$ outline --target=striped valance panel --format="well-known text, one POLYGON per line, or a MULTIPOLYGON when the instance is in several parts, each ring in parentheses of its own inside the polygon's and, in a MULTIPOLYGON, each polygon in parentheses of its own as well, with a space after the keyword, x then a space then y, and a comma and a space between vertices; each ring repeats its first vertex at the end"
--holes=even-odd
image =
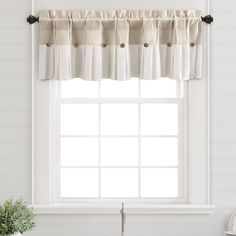
POLYGON ((202 72, 202 44, 201 35, 202 27, 201 12, 192 10, 181 11, 169 10, 157 11, 159 10, 115 11, 101 11, 86 10, 82 11, 41 11, 39 16, 40 18, 39 33, 39 79, 51 79, 64 80, 74 78, 81 78, 87 80, 99 80, 103 79, 123 80, 127 80, 133 77, 137 77, 141 79, 158 79, 164 77, 168 77, 172 79, 185 80, 201 78, 202 72))

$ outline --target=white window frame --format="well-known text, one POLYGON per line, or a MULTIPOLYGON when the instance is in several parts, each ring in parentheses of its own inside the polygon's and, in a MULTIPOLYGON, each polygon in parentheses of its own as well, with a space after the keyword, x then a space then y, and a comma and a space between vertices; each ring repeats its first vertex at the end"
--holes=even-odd
MULTIPOLYGON (((164 203, 168 204, 181 203, 187 203, 187 196, 188 188, 186 178, 187 180, 187 159, 186 155, 187 150, 183 152, 184 146, 188 147, 188 144, 184 144, 184 137, 187 133, 188 125, 184 126, 183 124, 188 122, 186 115, 182 117, 183 106, 189 106, 186 102, 188 94, 182 95, 183 91, 187 91, 187 89, 183 89, 183 82, 179 81, 176 81, 176 97, 172 98, 141 98, 140 94, 141 88, 141 81, 138 79, 138 86, 139 94, 137 98, 101 98, 99 93, 98 98, 60 98, 60 92, 62 84, 59 82, 53 81, 50 85, 53 91, 53 97, 59 90, 58 99, 51 97, 52 102, 51 107, 56 107, 56 111, 57 113, 56 117, 51 113, 50 115, 53 120, 54 128, 52 128, 52 135, 57 140, 51 145, 54 145, 52 154, 51 171, 53 177, 52 182, 51 191, 50 191, 52 203, 63 204, 63 203, 86 204, 96 204, 119 203, 124 202, 128 204, 136 203, 137 204, 157 204, 164 203), (74 198, 64 198, 60 197, 60 162, 58 158, 60 157, 60 144, 59 146, 60 138, 59 124, 60 122, 60 104, 99 104, 97 105, 106 104, 137 104, 139 108, 138 109, 139 123, 141 118, 141 104, 178 104, 178 134, 175 136, 178 137, 178 190, 179 196, 175 198, 148 198, 148 197, 139 199, 137 198, 104 198, 100 199, 96 198, 82 198, 78 199, 74 198)), ((139 164, 138 168, 139 172, 139 185, 140 183, 140 171, 142 167, 140 165, 140 141, 142 137, 140 134, 140 127, 139 125, 137 138, 139 143, 139 164)), ((146 137, 168 137, 168 135, 143 135, 146 137)), ((106 137, 123 137, 125 135, 107 135, 106 137)), ((99 80, 98 85, 98 89, 100 92, 100 82, 99 80)), ((118 168, 114 166, 106 167, 104 168, 118 168)), ((122 168, 130 168, 130 166, 122 166, 122 168)), ((102 137, 99 131, 98 139, 102 137)), ((98 114, 99 124, 101 118, 98 114)), ((158 169, 163 167, 154 167, 158 169)), ((147 168, 155 168, 153 167, 144 167, 147 168)), ((99 160, 101 158, 99 152, 99 160)), ((102 167, 98 167, 99 171, 102 167)), ((82 135, 82 137, 88 137, 83 135, 82 135)), ((164 167, 168 169, 168 166, 164 167)))
MULTIPOLYGON (((187 180, 188 192, 185 196, 185 201, 173 204, 167 202, 129 202, 126 206, 128 213, 153 214, 208 214, 213 212, 214 208, 211 204, 210 191, 210 148, 209 144, 210 124, 210 81, 209 58, 209 33, 207 33, 208 40, 204 40, 203 50, 204 54, 203 70, 204 72, 203 79, 185 82, 189 92, 188 104, 189 108, 189 131, 188 135, 189 145, 188 155, 189 155, 187 166, 188 166, 187 177, 183 178, 187 180)), ((51 133, 44 130, 50 130, 50 122, 56 119, 49 114, 56 114, 51 109, 51 95, 55 92, 52 85, 53 81, 41 81, 35 80, 34 72, 33 70, 32 95, 32 188, 32 204, 35 208, 37 213, 42 214, 62 214, 107 213, 119 213, 120 203, 102 204, 97 205, 94 201, 89 204, 76 204, 68 205, 56 203, 51 194, 51 187, 53 184, 51 172, 52 162, 51 156, 54 156, 51 141, 51 133)))

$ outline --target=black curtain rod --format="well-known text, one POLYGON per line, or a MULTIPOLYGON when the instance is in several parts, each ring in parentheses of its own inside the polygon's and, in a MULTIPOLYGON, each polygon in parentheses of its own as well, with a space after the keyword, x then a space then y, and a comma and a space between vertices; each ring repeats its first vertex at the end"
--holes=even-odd
MULTIPOLYGON (((34 24, 35 22, 39 22, 39 17, 36 17, 32 15, 31 15, 27 17, 27 22, 30 24, 34 24)), ((208 24, 211 24, 213 21, 213 17, 211 15, 207 15, 203 17, 201 17, 202 21, 208 24)))

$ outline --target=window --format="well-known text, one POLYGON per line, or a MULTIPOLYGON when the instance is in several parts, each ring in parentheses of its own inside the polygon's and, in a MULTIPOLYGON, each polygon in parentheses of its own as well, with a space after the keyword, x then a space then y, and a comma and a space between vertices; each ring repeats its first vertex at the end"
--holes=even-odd
MULTIPOLYGON (((128 81, 113 81, 105 79, 99 82, 95 81, 84 81, 80 79, 59 82, 53 81, 36 81, 35 86, 35 156, 33 160, 33 197, 35 205, 53 207, 68 204, 88 206, 94 204, 103 206, 107 204, 119 204, 123 202, 137 206, 150 206, 146 212, 150 211, 155 206, 162 205, 161 212, 170 212, 169 207, 176 207, 174 213, 184 213, 192 209, 191 213, 199 212, 196 208, 208 213, 213 209, 206 206, 209 202, 208 162, 207 139, 208 135, 207 122, 207 80, 183 82, 168 79, 156 80, 140 80, 134 78, 128 81), (164 206, 169 208, 165 211, 164 206)), ((160 213, 160 209, 155 212, 160 213)))
MULTIPOLYGON (((127 36, 130 31, 129 23, 125 28, 113 26, 111 32, 104 31, 106 35, 102 38, 99 21, 96 27, 82 27, 82 31, 78 28, 85 37, 78 37, 77 27, 72 29, 73 37, 69 37, 71 32, 71 24, 67 24, 69 18, 64 15, 72 16, 72 12, 43 11, 39 15, 47 21, 41 21, 39 33, 39 61, 37 51, 32 50, 32 76, 33 94, 32 119, 32 201, 39 213, 119 213, 120 202, 125 202, 129 213, 192 213, 210 213, 212 209, 210 198, 209 124, 210 56, 210 28, 205 25, 200 26, 201 22, 199 17, 191 17, 194 12, 190 11, 184 19, 195 18, 189 26, 194 29, 189 33, 177 17, 178 28, 172 27, 173 20, 168 18, 170 22, 163 21, 169 27, 150 27, 149 21, 139 30, 132 32, 132 43, 127 36), (118 71, 117 76, 108 76, 114 78, 123 78, 138 75, 142 78, 150 78, 151 67, 156 68, 152 72, 155 78, 161 74, 172 78, 187 79, 188 81, 180 81, 168 79, 156 80, 140 80, 133 78, 129 81, 113 81, 104 79, 99 82, 78 79, 60 82, 51 80, 52 78, 63 79, 78 77, 88 79, 95 75, 106 78, 110 71, 118 71), (141 49, 144 61, 140 64, 137 47, 141 49), (52 24, 51 16, 58 16, 58 24, 52 24), (113 61, 106 52, 111 44, 113 61), (161 63, 154 59, 156 53, 161 56, 161 63), (184 42, 185 38, 189 38, 184 45, 183 50, 178 46, 184 42), (117 47, 110 42, 114 36, 117 47), (191 80, 186 76, 190 73, 192 78, 203 78, 191 80), (130 63, 131 70, 127 71, 126 65, 130 63), (104 58, 101 68, 100 57, 104 58), (203 29, 203 38, 199 37, 203 29), (187 61, 188 56, 193 63, 187 61), (156 50, 160 45, 160 52, 156 50), (129 62, 129 53, 132 57, 129 62), (114 59, 118 58, 118 64, 114 59), (132 52, 128 53, 130 47, 132 52), (67 47, 72 43, 72 47, 67 47)), ((38 46, 32 36, 32 49, 38 46)), ((150 16, 150 10, 146 13, 150 16)))
POLYGON ((100 200, 111 199, 118 201, 132 199, 140 200, 145 199, 164 199, 175 202, 183 199, 183 191, 186 187, 183 182, 182 173, 184 164, 182 148, 184 148, 183 137, 184 128, 183 123, 183 108, 184 100, 182 83, 170 79, 142 81, 135 78, 129 81, 119 81, 103 80, 99 82, 78 80, 58 82, 56 89, 56 109, 55 132, 51 135, 55 140, 53 164, 56 175, 52 182, 56 187, 56 192, 53 200, 69 202, 72 197, 75 201, 94 199, 100 200))

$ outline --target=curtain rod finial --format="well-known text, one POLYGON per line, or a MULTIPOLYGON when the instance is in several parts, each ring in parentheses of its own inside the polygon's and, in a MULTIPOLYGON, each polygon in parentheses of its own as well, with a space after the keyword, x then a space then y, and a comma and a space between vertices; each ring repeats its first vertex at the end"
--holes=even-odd
POLYGON ((206 24, 211 24, 213 21, 213 17, 211 15, 207 15, 203 17, 201 17, 203 22, 208 23, 206 24))
POLYGON ((30 24, 34 24, 35 22, 39 22, 39 17, 36 17, 32 15, 31 15, 27 17, 27 22, 30 24))

